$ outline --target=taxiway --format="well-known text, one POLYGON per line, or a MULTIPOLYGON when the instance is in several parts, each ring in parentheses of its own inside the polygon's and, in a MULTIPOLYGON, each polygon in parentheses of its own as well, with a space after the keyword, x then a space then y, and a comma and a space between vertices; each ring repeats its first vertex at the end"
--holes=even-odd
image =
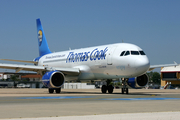
POLYGON ((114 94, 102 94, 99 89, 88 90, 86 89, 62 89, 62 94, 49 94, 47 89, 0 89, 0 119, 27 118, 31 118, 54 117, 77 116, 96 115, 119 114, 147 113, 158 112, 180 112, 180 90, 162 90, 148 89, 150 90, 142 89, 137 90, 131 89, 129 90, 129 94, 121 94, 119 89, 115 89, 114 94))

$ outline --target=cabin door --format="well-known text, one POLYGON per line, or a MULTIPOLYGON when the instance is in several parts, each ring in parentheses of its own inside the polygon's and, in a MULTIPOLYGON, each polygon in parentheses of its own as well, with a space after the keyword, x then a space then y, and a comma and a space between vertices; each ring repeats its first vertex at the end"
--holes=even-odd
POLYGON ((113 46, 107 54, 107 65, 112 65, 113 64, 112 61, 112 57, 114 52, 116 48, 116 46, 113 46))

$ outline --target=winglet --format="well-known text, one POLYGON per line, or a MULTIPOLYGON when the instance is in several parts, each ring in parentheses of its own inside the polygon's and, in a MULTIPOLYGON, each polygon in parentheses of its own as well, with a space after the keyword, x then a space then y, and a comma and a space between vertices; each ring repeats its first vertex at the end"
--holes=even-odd
POLYGON ((39 55, 42 56, 47 54, 52 53, 49 48, 47 42, 46 38, 45 37, 45 36, 41 23, 40 19, 36 19, 37 29, 38 38, 39 50, 39 55))
POLYGON ((174 60, 175 67, 178 66, 178 65, 174 60))

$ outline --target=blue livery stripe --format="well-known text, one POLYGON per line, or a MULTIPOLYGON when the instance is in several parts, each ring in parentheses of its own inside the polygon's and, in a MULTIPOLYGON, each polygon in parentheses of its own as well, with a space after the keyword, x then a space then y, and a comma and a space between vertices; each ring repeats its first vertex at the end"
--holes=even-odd
POLYGON ((82 98, 92 98, 89 96, 48 96, 50 97, 46 96, 42 96, 44 97, 26 97, 16 98, 19 99, 69 99, 82 98))

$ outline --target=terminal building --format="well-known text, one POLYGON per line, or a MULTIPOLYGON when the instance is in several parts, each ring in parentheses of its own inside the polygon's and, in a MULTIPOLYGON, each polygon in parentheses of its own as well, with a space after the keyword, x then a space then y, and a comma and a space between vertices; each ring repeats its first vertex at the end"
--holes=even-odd
MULTIPOLYGON (((42 82, 40 81, 41 79, 41 75, 39 75, 32 73, 22 73, 6 72, 1 72, 0 75, 0 88, 14 88, 18 86, 19 84, 22 85, 29 85, 29 87, 34 88, 42 88, 43 86, 42 82)), ((25 87, 27 86, 23 86, 21 87, 25 87)))
POLYGON ((180 65, 176 66, 166 67, 161 68, 161 86, 166 86, 164 85, 170 84, 174 87, 179 87, 180 89, 180 65))

